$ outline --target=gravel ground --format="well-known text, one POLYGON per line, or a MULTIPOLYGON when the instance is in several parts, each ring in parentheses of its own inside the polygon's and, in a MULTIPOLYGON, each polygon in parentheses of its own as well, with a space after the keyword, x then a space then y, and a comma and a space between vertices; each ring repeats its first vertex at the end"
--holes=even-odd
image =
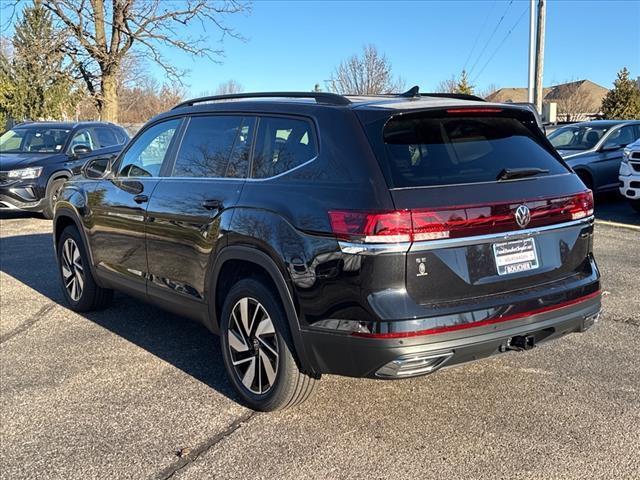
POLYGON ((586 334, 569 336, 522 354, 513 353, 444 371, 430 377, 391 382, 324 376, 314 397, 298 408, 273 414, 256 414, 237 404, 223 374, 218 339, 196 324, 119 294, 111 309, 81 316, 61 305, 48 221, 26 215, 0 219, 0 479, 176 478, 180 479, 341 478, 640 478, 640 333, 640 297, 636 291, 640 266, 640 231, 598 224, 595 248, 606 291, 603 320, 586 334))

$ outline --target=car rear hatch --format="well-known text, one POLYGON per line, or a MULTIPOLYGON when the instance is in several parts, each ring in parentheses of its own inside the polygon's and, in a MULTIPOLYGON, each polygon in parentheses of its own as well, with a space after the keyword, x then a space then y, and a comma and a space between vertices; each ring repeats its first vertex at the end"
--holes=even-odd
POLYGON ((410 244, 406 259, 406 291, 416 303, 439 310, 479 308, 491 303, 491 297, 504 299, 504 293, 553 285, 572 277, 587 277, 593 273, 590 258, 592 243, 590 223, 593 211, 593 196, 563 162, 539 129, 534 116, 527 109, 473 106, 401 112, 372 120, 365 115, 361 117, 387 182, 396 210, 391 216, 387 211, 378 230, 410 244))

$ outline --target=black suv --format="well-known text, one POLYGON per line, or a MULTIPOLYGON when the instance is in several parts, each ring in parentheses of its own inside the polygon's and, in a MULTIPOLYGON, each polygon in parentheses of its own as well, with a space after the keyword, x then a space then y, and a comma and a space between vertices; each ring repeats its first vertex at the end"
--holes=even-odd
POLYGON ((305 401, 322 373, 390 379, 426 374, 441 368, 511 350, 525 350, 566 333, 586 331, 597 319, 601 304, 599 273, 592 254, 593 198, 543 135, 532 112, 523 107, 486 103, 468 96, 420 95, 415 88, 405 94, 370 97, 346 96, 324 93, 267 93, 209 97, 186 102, 151 120, 103 175, 89 163, 84 178, 66 183, 56 206, 54 235, 61 280, 71 309, 85 311, 106 306, 115 288, 201 322, 221 337, 222 355, 229 379, 244 402, 256 410, 272 410, 305 401))
POLYGON ((54 204, 58 193, 64 182, 72 176, 79 173, 83 165, 88 161, 99 157, 104 158, 115 157, 129 138, 127 132, 119 126, 104 122, 30 122, 19 124, 0 136, 0 210, 21 210, 41 213, 47 218, 52 218, 54 204))

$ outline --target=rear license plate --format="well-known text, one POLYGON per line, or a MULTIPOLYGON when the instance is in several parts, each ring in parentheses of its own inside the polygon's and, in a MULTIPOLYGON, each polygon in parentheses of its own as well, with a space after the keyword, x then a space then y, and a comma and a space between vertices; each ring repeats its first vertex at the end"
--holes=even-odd
POLYGON ((504 275, 522 272, 537 269, 539 265, 534 238, 526 238, 521 240, 493 244, 493 249, 498 275, 504 275))

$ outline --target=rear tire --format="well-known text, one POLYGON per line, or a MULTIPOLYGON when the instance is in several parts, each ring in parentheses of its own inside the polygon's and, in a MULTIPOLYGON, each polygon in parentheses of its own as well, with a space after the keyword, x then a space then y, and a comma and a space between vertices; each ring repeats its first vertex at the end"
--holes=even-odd
POLYGON ((629 202, 631 206, 636 212, 640 213, 640 200, 629 200, 629 202))
POLYGON ((222 355, 229 380, 245 404, 255 411, 272 411, 294 406, 306 400, 311 394, 316 383, 316 379, 300 371, 296 361, 295 352, 285 312, 279 297, 261 281, 253 278, 248 278, 240 281, 233 286, 225 299, 221 317, 220 328, 222 355))
POLYGON ((75 226, 68 226, 63 230, 57 245, 58 270, 63 292, 70 309, 81 312, 103 309, 108 306, 113 297, 113 290, 101 288, 96 283, 91 271, 89 260, 84 244, 79 232, 75 226))
POLYGON ((64 184, 68 179, 65 177, 55 179, 48 184, 46 191, 44 202, 44 206, 42 214, 46 219, 52 219, 54 214, 54 206, 58 195, 64 184))

